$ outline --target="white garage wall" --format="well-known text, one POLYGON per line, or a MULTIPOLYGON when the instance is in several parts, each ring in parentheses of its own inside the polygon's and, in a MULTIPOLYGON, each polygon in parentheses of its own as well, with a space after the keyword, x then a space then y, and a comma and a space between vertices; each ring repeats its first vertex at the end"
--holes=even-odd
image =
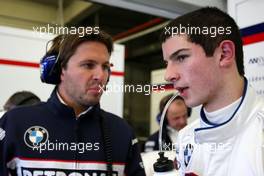
POLYGON ((257 39, 257 41, 247 44, 243 46, 244 54, 244 58, 245 74, 251 84, 255 89, 260 96, 264 97, 264 54, 263 50, 264 46, 264 11, 263 13, 264 5, 264 0, 228 0, 228 12, 235 20, 242 31, 251 31, 249 36, 243 36, 244 40, 246 38, 252 40, 255 36, 257 39))

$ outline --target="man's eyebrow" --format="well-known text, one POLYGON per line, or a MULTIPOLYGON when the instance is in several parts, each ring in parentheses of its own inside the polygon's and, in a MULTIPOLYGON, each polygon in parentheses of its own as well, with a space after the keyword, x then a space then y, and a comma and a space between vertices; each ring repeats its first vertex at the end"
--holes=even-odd
POLYGON ((108 62, 104 62, 103 65, 109 65, 111 68, 111 62, 107 61, 108 62))
MULTIPOLYGON (((95 58, 95 60, 93 59, 89 59, 85 60, 82 60, 81 63, 87 63, 88 62, 98 64, 98 62, 95 58)), ((105 62, 101 64, 112 64, 108 61, 105 62)))
POLYGON ((176 51, 169 56, 170 61, 171 60, 176 57, 177 57, 178 54, 183 51, 187 51, 191 49, 185 48, 181 48, 183 49, 180 49, 176 51))
POLYGON ((80 61, 85 63, 86 62, 90 62, 97 63, 97 61, 92 59, 88 59, 80 61))

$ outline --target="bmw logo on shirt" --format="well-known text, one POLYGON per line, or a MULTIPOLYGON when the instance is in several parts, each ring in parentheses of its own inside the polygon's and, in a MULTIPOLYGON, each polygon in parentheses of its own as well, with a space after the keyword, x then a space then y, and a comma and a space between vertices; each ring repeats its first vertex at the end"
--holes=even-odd
POLYGON ((184 161, 186 168, 189 163, 191 156, 193 152, 193 148, 194 149, 192 144, 187 144, 184 151, 184 161))
POLYGON ((42 145, 44 145, 47 141, 49 136, 48 132, 44 127, 38 126, 33 126, 29 128, 28 128, 24 134, 24 141, 27 146, 33 149, 37 149, 42 145))

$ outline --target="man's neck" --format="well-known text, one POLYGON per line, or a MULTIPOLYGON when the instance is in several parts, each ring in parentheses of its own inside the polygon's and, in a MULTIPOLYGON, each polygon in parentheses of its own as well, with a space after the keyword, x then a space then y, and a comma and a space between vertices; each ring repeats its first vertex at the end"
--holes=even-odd
POLYGON ((228 79, 228 80, 223 82, 220 89, 216 93, 213 98, 210 99, 213 101, 211 101, 206 104, 204 104, 204 108, 205 108, 207 112, 212 112, 227 106, 231 104, 237 100, 243 95, 244 85, 244 77, 238 77, 235 79, 228 79))
POLYGON ((72 101, 70 101, 65 97, 63 92, 61 88, 59 86, 57 90, 57 95, 61 103, 65 104, 67 106, 71 107, 74 111, 77 118, 79 117, 81 113, 87 110, 87 107, 85 107, 78 105, 72 101))

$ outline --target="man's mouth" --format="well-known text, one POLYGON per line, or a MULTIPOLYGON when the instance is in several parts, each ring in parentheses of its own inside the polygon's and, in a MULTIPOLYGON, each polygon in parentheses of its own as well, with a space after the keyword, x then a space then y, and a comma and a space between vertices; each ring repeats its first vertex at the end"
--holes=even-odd
POLYGON ((184 96, 186 93, 186 89, 187 91, 188 87, 176 87, 176 90, 178 90, 180 94, 184 96))
POLYGON ((104 86, 97 85, 99 86, 95 86, 88 88, 88 90, 94 92, 98 92, 98 93, 103 91, 103 88, 104 86))

